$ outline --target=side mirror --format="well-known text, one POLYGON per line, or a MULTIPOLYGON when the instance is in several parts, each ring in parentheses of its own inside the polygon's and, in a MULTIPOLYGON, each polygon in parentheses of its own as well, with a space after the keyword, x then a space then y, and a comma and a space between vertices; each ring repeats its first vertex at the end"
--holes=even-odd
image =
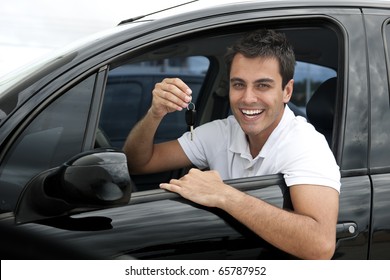
POLYGON ((79 154, 68 161, 59 167, 42 172, 32 179, 26 186, 20 196, 15 209, 15 219, 16 223, 23 223, 72 214, 96 209, 109 208, 121 205, 127 204, 130 199, 133 183, 128 173, 126 157, 121 151, 109 149, 102 149, 79 154))

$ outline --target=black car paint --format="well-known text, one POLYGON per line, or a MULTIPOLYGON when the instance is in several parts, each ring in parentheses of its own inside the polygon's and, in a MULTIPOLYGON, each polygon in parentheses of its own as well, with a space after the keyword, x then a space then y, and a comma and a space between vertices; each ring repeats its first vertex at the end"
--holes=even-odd
MULTIPOLYGON (((2 159, 16 130, 21 130, 23 121, 32 117, 31 112, 39 111, 39 104, 43 104, 54 97, 61 89, 98 71, 95 99, 102 98, 104 81, 107 70, 106 65, 115 58, 133 50, 135 55, 140 47, 146 47, 157 38, 163 38, 172 34, 189 34, 194 30, 204 30, 213 25, 223 26, 233 22, 248 22, 267 17, 299 17, 307 20, 310 16, 326 18, 336 23, 348 40, 344 46, 345 55, 340 64, 344 79, 340 84, 345 93, 337 105, 342 113, 338 119, 333 147, 342 171, 342 189, 340 197, 340 205, 337 247, 334 259, 388 259, 390 250, 390 214, 388 210, 390 199, 390 170, 388 158, 390 142, 388 124, 389 105, 388 80, 380 77, 387 76, 386 59, 381 42, 382 23, 390 17, 389 7, 381 9, 353 7, 347 8, 334 7, 322 8, 306 3, 302 7, 297 2, 292 9, 285 7, 273 8, 272 4, 248 4, 239 12, 229 6, 214 10, 163 20, 157 29, 152 21, 127 33, 125 26, 120 28, 124 30, 104 39, 104 44, 93 42, 84 48, 61 57, 34 77, 21 83, 13 92, 19 92, 18 105, 10 106, 5 110, 8 115, 1 124, 0 134, 1 154, 2 159), (372 135, 383 135, 380 141, 372 135), (257 5, 262 8, 250 11, 257 5)), ((291 258, 265 242, 226 214, 216 209, 208 209, 189 202, 184 199, 161 190, 133 193, 130 205, 116 208, 83 213, 74 216, 49 219, 41 223, 22 224, 20 228, 55 237, 69 244, 79 244, 100 256, 111 258, 133 257, 143 259, 230 259, 291 258)), ((284 182, 278 175, 268 177, 234 180, 229 183, 279 206, 283 206, 282 191, 284 182)), ((90 123, 85 135, 92 135, 96 124, 90 123)), ((4 222, 13 218, 5 214, 4 222)))

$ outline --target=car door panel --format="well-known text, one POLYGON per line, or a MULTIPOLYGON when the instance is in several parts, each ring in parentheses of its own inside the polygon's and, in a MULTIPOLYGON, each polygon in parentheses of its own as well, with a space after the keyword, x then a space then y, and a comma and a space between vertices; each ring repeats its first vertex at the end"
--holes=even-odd
MULTIPOLYGON (((172 193, 161 190, 149 191, 134 193, 129 205, 121 207, 84 213, 70 217, 59 218, 43 221, 39 224, 33 224, 21 225, 43 233, 47 230, 53 235, 60 236, 65 242, 70 241, 74 244, 88 248, 98 256, 104 256, 108 258, 167 259, 294 259, 294 257, 279 250, 259 237, 250 230, 222 210, 200 206, 172 193)), ((361 178, 343 179, 343 189, 340 199, 340 206, 339 224, 356 224, 356 233, 346 235, 345 232, 338 232, 335 259, 356 259, 366 258, 368 252, 367 243, 369 236, 369 214, 366 210, 371 202, 367 198, 370 190, 368 177, 361 178), (362 182, 367 186, 361 189, 362 182), (353 210, 350 205, 355 205, 353 210)), ((227 181, 231 185, 254 196, 262 199, 278 207, 291 208, 288 191, 280 174, 261 177, 227 181)))
POLYGON ((370 223, 371 195, 371 183, 368 176, 358 176, 354 177, 348 177, 342 178, 341 184, 338 224, 339 230, 337 233, 337 240, 336 251, 334 257, 336 259, 366 259, 368 254, 369 227, 370 223), (343 231, 340 226, 346 226, 343 231))
POLYGON ((390 245, 390 213, 389 209, 388 204, 390 200, 390 173, 385 174, 375 175, 372 178, 374 188, 373 197, 374 205, 372 215, 372 235, 371 242, 370 259, 389 259, 390 245))
MULTIPOLYGON (((64 241, 71 240, 74 245, 79 243, 92 250, 99 256, 105 256, 117 258, 125 258, 132 257, 142 259, 272 259, 277 258, 288 259, 293 257, 275 248, 257 236, 251 231, 224 212, 218 209, 200 206, 176 195, 162 190, 156 190, 135 193, 129 205, 121 207, 84 213, 70 217, 47 220, 39 224, 26 224, 21 227, 30 227, 43 233, 47 230, 56 232, 55 235, 61 236, 64 241), (107 219, 112 222, 107 226, 107 219), (79 228, 82 223, 84 228, 79 228), (93 220, 93 223, 87 222, 93 220)), ((284 201, 288 196, 282 177, 277 175, 240 180, 232 180, 230 184, 249 193, 279 207, 283 207, 284 201)))
POLYGON ((388 76, 389 70, 389 62, 390 52, 389 48, 390 36, 390 24, 389 26, 390 12, 387 10, 373 9, 363 9, 367 37, 366 41, 368 50, 368 56, 370 79, 370 96, 369 103, 371 107, 370 114, 370 153, 369 157, 370 171, 370 175, 372 182, 372 217, 370 235, 371 234, 369 259, 389 259, 390 245, 390 214, 388 204, 390 200, 390 124, 389 120, 390 114, 390 102, 388 76))

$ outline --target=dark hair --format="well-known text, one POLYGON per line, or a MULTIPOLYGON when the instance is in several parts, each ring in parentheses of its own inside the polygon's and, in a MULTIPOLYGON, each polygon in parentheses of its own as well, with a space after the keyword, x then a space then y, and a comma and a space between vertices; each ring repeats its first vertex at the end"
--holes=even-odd
POLYGON ((246 34, 226 51, 225 60, 228 71, 228 75, 230 75, 231 66, 234 56, 239 53, 248 58, 263 57, 270 58, 274 58, 278 59, 280 72, 282 79, 282 88, 284 89, 286 85, 294 76, 295 64, 295 57, 293 49, 291 45, 286 38, 285 34, 265 29, 260 29, 246 34))

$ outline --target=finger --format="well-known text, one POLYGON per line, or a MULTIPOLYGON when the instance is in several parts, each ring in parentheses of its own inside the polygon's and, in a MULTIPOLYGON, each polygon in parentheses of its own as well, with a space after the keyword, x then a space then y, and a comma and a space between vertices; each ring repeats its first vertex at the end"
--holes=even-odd
POLYGON ((187 96, 191 96, 192 92, 192 91, 188 86, 188 85, 183 82, 180 78, 166 78, 162 81, 169 85, 172 85, 176 87, 187 96))
POLYGON ((168 99, 173 102, 176 103, 184 108, 187 107, 189 102, 191 102, 192 98, 192 92, 191 90, 181 79, 177 78, 165 78, 157 88, 159 87, 161 89, 161 93, 164 98, 168 99))
POLYGON ((162 183, 159 185, 161 189, 165 189, 165 190, 177 193, 179 193, 181 188, 177 185, 168 183, 162 183))
POLYGON ((153 100, 155 104, 160 104, 170 109, 175 110, 181 110, 187 107, 192 98, 191 99, 191 95, 183 98, 177 95, 180 95, 180 93, 172 93, 176 90, 170 89, 172 90, 165 90, 160 87, 160 88, 156 87, 153 91, 153 100))
POLYGON ((158 115, 167 113, 175 111, 181 111, 187 106, 185 102, 184 102, 178 98, 173 94, 169 92, 162 90, 160 86, 156 85, 152 92, 153 96, 152 102, 152 106, 158 115))
POLYGON ((178 98, 174 95, 172 93, 161 90, 155 90, 157 89, 153 90, 153 104, 157 106, 157 107, 161 107, 166 108, 167 111, 170 112, 177 110, 180 111, 187 107, 187 103, 178 98))
POLYGON ((180 92, 173 86, 170 87, 170 89, 159 92, 156 94, 160 94, 160 97, 165 100, 170 102, 182 108, 187 108, 192 99, 192 96, 185 95, 184 93, 180 91, 180 92))

